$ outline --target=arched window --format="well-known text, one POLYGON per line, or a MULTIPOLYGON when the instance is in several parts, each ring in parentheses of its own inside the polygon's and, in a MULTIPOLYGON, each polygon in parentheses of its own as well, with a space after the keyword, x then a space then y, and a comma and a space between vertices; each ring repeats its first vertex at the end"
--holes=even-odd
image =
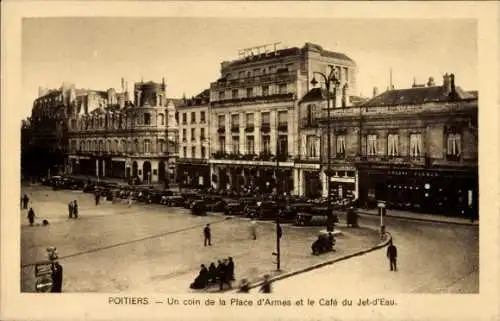
POLYGON ((115 152, 118 152, 119 150, 119 141, 116 139, 113 144, 113 150, 111 151, 115 152))
POLYGON ((99 144, 98 151, 101 152, 105 151, 104 150, 104 143, 101 139, 99 142, 99 144))
POLYGON ((107 139, 105 147, 105 151, 109 153, 111 150, 111 142, 112 141, 108 140, 107 139))

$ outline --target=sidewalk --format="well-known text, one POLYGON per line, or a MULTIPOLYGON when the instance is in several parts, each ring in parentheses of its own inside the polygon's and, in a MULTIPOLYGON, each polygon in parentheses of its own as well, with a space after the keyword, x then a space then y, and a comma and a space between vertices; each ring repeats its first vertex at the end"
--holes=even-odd
MULTIPOLYGON (((406 211, 388 209, 387 212, 386 217, 391 217, 423 221, 443 223, 459 224, 468 225, 479 225, 478 219, 471 223, 470 219, 458 217, 451 217, 440 215, 434 214, 418 213, 406 211)), ((379 216, 378 209, 358 209, 358 213, 365 215, 379 216)))

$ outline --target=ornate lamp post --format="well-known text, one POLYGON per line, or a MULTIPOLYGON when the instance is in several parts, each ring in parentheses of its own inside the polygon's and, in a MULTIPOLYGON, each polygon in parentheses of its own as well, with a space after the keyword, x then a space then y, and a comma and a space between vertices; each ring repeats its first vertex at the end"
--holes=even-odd
MULTIPOLYGON (((331 135, 330 112, 330 89, 333 88, 334 90, 334 103, 336 100, 336 92, 340 82, 335 74, 335 70, 333 65, 329 65, 330 71, 328 75, 320 72, 313 72, 313 74, 319 75, 324 79, 327 95, 326 99, 327 101, 327 169, 325 172, 327 179, 326 186, 328 193, 327 199, 328 215, 326 226, 327 232, 333 232, 335 222, 334 221, 333 210, 331 206, 330 185, 330 179, 332 175, 331 164, 331 135)), ((315 87, 318 83, 314 76, 310 83, 315 87)))

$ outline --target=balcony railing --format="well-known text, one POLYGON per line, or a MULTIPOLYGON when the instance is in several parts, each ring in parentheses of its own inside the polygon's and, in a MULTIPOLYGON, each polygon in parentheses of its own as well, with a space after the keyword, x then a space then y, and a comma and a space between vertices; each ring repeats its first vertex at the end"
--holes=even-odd
POLYGON ((219 127, 217 131, 219 133, 225 133, 225 127, 219 127))
POLYGON ((380 163, 405 165, 427 165, 428 161, 426 162, 427 157, 423 156, 416 157, 414 156, 393 156, 381 155, 379 156, 367 155, 356 156, 355 161, 358 163, 380 163))
POLYGON ((306 128, 311 127, 309 128, 314 128, 318 126, 318 123, 316 119, 301 119, 301 128, 306 128))
POLYGON ((247 125, 245 129, 246 132, 254 132, 254 126, 252 125, 247 125))
POLYGON ((232 126, 231 127, 231 132, 239 132, 240 127, 238 126, 240 125, 234 125, 232 126))
POLYGON ((279 123, 278 126, 278 130, 281 131, 287 131, 288 129, 288 124, 286 123, 279 123))
POLYGON ((262 123, 261 126, 261 131, 265 133, 271 132, 270 131, 270 124, 268 123, 262 123))

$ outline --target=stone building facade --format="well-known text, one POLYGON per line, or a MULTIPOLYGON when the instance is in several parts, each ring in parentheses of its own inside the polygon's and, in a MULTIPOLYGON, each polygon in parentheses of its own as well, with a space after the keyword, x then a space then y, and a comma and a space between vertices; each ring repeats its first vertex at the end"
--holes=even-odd
MULTIPOLYGON (((358 198, 361 206, 375 206, 378 200, 386 200, 388 208, 451 215, 467 215, 477 213, 478 201, 478 140, 477 131, 478 99, 455 85, 454 75, 444 75, 442 85, 436 86, 431 78, 427 86, 414 86, 413 88, 387 91, 377 96, 360 106, 332 109, 330 113, 331 135, 332 148, 330 156, 332 167, 332 182, 331 187, 338 195, 350 190, 358 198), (354 187, 350 181, 343 184, 335 184, 335 178, 346 178, 354 177, 354 187)), ((322 155, 326 155, 326 110, 322 109, 318 119, 322 140, 322 155)))
POLYGON ((172 100, 167 99, 165 83, 143 82, 135 83, 133 97, 125 90, 122 82, 122 92, 118 93, 113 89, 102 92, 94 92, 90 95, 82 96, 73 110, 69 119, 69 147, 70 173, 78 175, 117 178, 144 184, 159 183, 167 183, 175 180, 175 160, 177 156, 177 123, 175 119, 175 106, 172 100))
POLYGON ((208 160, 210 156, 210 117, 209 90, 205 90, 197 96, 190 99, 184 99, 178 103, 176 107, 179 130, 179 156, 177 160, 177 176, 178 182, 181 187, 201 188, 206 188, 210 187, 210 169, 208 164, 208 160))
MULTIPOLYGON (((211 157, 209 161, 211 174, 211 186, 215 188, 239 190, 244 186, 256 188, 263 193, 272 192, 275 188, 290 194, 304 194, 305 175, 307 167, 300 160, 299 126, 298 115, 299 101, 307 93, 315 71, 324 72, 329 70, 329 65, 333 65, 343 82, 339 90, 337 103, 341 104, 342 99, 355 93, 356 81, 356 65, 353 60, 343 54, 325 50, 318 45, 307 43, 301 48, 296 47, 268 52, 221 64, 221 78, 210 85, 211 157)), ((313 164, 314 168, 319 164, 313 164)))

